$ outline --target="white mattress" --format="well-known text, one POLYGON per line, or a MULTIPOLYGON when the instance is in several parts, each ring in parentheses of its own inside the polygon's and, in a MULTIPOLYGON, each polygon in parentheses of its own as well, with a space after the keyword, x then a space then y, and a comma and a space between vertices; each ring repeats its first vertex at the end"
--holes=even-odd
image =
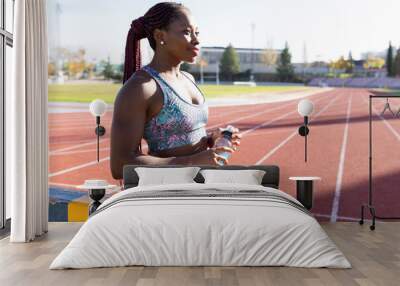
POLYGON ((49 269, 106 267, 135 265, 156 266, 278 266, 348 268, 352 266, 314 218, 303 209, 298 201, 281 191, 271 188, 254 185, 224 184, 208 184, 191 183, 187 184, 140 186, 123 191, 106 200, 81 228, 72 240, 55 259, 49 269), (225 197, 215 196, 191 196, 190 193, 238 192, 239 191, 261 191, 261 197, 252 197, 250 192, 240 196, 233 194, 225 197), (178 193, 170 197, 136 197, 157 192, 161 194, 179 189, 185 196, 178 193))

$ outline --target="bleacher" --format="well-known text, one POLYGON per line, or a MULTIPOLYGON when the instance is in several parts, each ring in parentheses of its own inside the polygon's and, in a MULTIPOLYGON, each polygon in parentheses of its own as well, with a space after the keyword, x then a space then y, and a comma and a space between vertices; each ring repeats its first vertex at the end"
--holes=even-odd
POLYGON ((385 77, 383 78, 316 78, 312 79, 309 83, 310 86, 318 86, 322 87, 326 86, 333 87, 348 87, 371 88, 381 88, 400 89, 400 78, 391 78, 385 77))
POLYGON ((256 83, 253 81, 235 81, 234 80, 233 85, 250 86, 256 86, 256 83))

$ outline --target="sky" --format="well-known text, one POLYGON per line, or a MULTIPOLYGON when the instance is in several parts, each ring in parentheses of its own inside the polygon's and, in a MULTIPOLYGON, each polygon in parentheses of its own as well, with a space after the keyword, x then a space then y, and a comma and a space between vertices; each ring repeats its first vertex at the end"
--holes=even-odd
MULTIPOLYGON (((288 42, 293 62, 303 62, 304 58, 308 62, 319 60, 329 61, 343 56, 347 57, 351 50, 354 59, 359 59, 364 52, 381 52, 387 49, 390 40, 397 49, 400 44, 400 36, 397 19, 400 8, 400 0, 263 0, 230 1, 226 0, 185 0, 180 2, 190 9, 199 28, 200 36, 200 46, 226 46, 230 43, 236 48, 264 48, 269 47, 280 49, 288 42), (252 34, 252 24, 254 24, 254 41, 252 34)), ((54 45, 58 35, 61 46, 73 49, 85 48, 89 60, 98 60, 110 58, 112 63, 122 63, 126 37, 131 21, 145 14, 148 9, 160 1, 142 0, 48 0, 49 46, 54 45), (56 19, 55 5, 58 1, 61 11, 58 23, 56 19)), ((145 50, 143 57, 150 57, 151 53, 145 51, 150 48, 146 40, 141 41, 145 50)))

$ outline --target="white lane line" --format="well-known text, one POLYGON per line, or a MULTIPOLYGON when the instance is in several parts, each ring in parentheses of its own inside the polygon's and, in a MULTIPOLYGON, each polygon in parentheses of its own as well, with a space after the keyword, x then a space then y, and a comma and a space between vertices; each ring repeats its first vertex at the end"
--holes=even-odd
POLYGON ((97 161, 98 160, 93 161, 83 164, 79 165, 66 169, 61 170, 57 172, 49 174, 48 176, 49 178, 52 177, 60 175, 76 170, 86 167, 87 167, 98 164, 99 163, 105 161, 109 160, 110 157, 107 157, 100 159, 98 163, 97 161))
MULTIPOLYGON (((53 173, 48 176, 51 177, 63 174, 79 169, 93 165, 99 162, 96 161, 98 160, 79 165, 53 173)), ((263 123, 259 124, 252 128, 242 133, 243 138, 245 134, 249 133, 263 126, 266 126, 272 123, 288 116, 297 111, 293 111, 288 113, 284 114, 279 117, 263 123)), ((100 162, 107 160, 111 157, 107 157, 102 159, 101 158, 100 162)), ((69 149, 76 148, 76 146, 73 146, 69 149)), ((89 143, 87 143, 84 145, 88 145, 89 143)), ((97 143, 97 142, 98 141, 94 142, 97 143)), ((93 144, 94 143, 90 143, 91 144, 93 144)))
POLYGON ((72 141, 68 141, 56 142, 51 142, 50 145, 64 145, 69 144, 84 143, 88 143, 89 141, 93 141, 91 140, 76 140, 72 141))
MULTIPOLYGON (((240 108, 240 109, 236 106, 235 110, 229 111, 225 113, 220 113, 222 114, 217 113, 217 111, 212 111, 214 112, 213 117, 213 119, 229 115, 236 113, 254 112, 256 108, 255 109, 253 104, 251 107, 245 108, 246 109, 240 108)), ((277 108, 282 108, 288 105, 289 105, 289 103, 284 105, 278 105, 277 106, 276 102, 272 102, 271 104, 275 103, 276 106, 270 109, 272 110, 274 110, 277 108)), ((260 105, 265 105, 269 103, 267 103, 260 103, 260 105)), ((265 112, 265 106, 264 106, 262 108, 265 112)), ((257 114, 259 114, 258 112, 257 114)))
MULTIPOLYGON (((247 135, 247 137, 252 136, 263 136, 271 134, 283 133, 287 133, 288 131, 288 130, 292 129, 292 126, 288 126, 291 124, 288 124, 284 126, 281 126, 281 128, 275 130, 271 129, 271 130, 262 131, 255 133, 247 135)), ((343 104, 334 104, 330 106, 333 107, 341 106, 343 104)), ((311 123, 311 120, 310 121, 311 123)), ((297 124, 296 125, 297 127, 297 124)), ((300 127, 300 124, 299 125, 300 127)))
MULTIPOLYGON (((400 135, 386 119, 380 115, 380 114, 372 105, 372 109, 375 114, 379 116, 379 117, 383 122, 386 126, 397 139, 399 142, 400 140, 400 135)), ((368 100, 365 100, 364 98, 364 103, 365 101, 368 105, 369 104, 368 100)))
POLYGON ((254 164, 257 165, 259 165, 270 157, 278 150, 283 146, 295 136, 296 136, 297 132, 297 130, 291 134, 283 141, 271 150, 264 156, 258 161, 254 164))
POLYGON ((263 136, 271 134, 284 133, 288 132, 288 130, 286 130, 290 128, 291 127, 282 127, 284 128, 274 129, 264 131, 260 131, 256 133, 249 134, 245 137, 259 136, 263 136))
MULTIPOLYGON (((77 166, 62 170, 55 173, 49 174, 49 177, 51 177, 63 174, 79 169, 93 165, 99 162, 96 161, 98 160, 90 162, 84 164, 78 165, 77 166)), ((297 111, 292 111, 292 112, 284 114, 281 116, 275 119, 265 122, 254 127, 242 133, 241 132, 242 136, 259 128, 270 124, 283 118, 288 116, 297 111)), ((94 144, 92 143, 85 143, 87 144, 82 144, 78 147, 77 145, 69 147, 69 150, 72 149, 80 147, 84 145, 94 144)), ((107 160, 111 157, 107 157, 102 159, 101 158, 100 162, 107 160)), ((267 111, 264 111, 260 113, 264 113, 267 111)), ((255 116, 253 113, 251 116, 255 116)), ((213 127, 209 127, 208 129, 212 128, 213 127)), ((93 143, 97 143, 97 140, 96 142, 93 143)), ((65 147, 64 150, 66 149, 65 147)), ((59 149, 58 152, 60 151, 59 149)))
MULTIPOLYGON (((276 106, 273 108, 262 111, 244 116, 228 121, 224 121, 223 123, 216 124, 209 127, 207 128, 209 129, 217 127, 222 125, 223 124, 230 124, 249 118, 257 116, 263 114, 269 113, 276 110, 282 109, 288 106, 293 104, 296 99, 288 101, 289 102, 285 104, 276 106)), ((288 113, 287 113, 280 117, 257 125, 254 127, 244 132, 239 132, 242 136, 255 130, 263 126, 264 126, 268 125, 277 120, 285 117, 297 111, 292 111, 288 113)), ((318 102, 325 96, 323 95, 318 98, 314 100, 314 102, 318 102)), ((314 94, 312 95, 319 95, 323 92, 314 94)), ((297 101, 300 101, 301 97, 300 99, 297 99, 297 101)))
MULTIPOLYGON (((285 139, 279 144, 270 151, 258 161, 254 164, 256 165, 259 165, 269 158, 278 150, 294 137, 298 132, 297 128, 293 133, 292 133, 285 139)), ((322 109, 313 117, 309 120, 310 123, 321 114, 328 108, 332 105, 332 103, 336 101, 338 97, 338 95, 334 98, 322 109)))
MULTIPOLYGON (((93 126, 94 129, 95 127, 95 121, 92 116, 91 118, 81 118, 75 119, 59 120, 57 119, 49 120, 49 126, 48 124, 49 129, 54 130, 62 129, 62 130, 66 129, 70 129, 78 127, 84 127, 89 128, 93 126), (89 121, 92 122, 93 120, 93 124, 88 123, 89 121), (82 122, 86 122, 83 125, 82 122)), ((245 112, 248 110, 232 110, 225 113, 217 113, 217 111, 213 111, 213 114, 210 115, 210 118, 216 118, 226 116, 234 113, 241 112, 245 112)), ((102 118, 101 123, 103 126, 106 125, 111 125, 112 119, 113 118, 108 118, 106 119, 102 118)), ((212 107, 209 108, 212 109, 212 107)))
MULTIPOLYGON (((54 150, 49 152, 49 155, 53 155, 58 153, 60 152, 67 151, 79 148, 90 145, 97 144, 97 140, 96 140, 89 142, 75 145, 67 147, 54 150)), ((105 139, 101 139, 100 143, 105 143, 103 142, 110 139, 108 138, 103 138, 105 139)))
POLYGON ((340 159, 337 176, 336 185, 333 202, 330 221, 335 223, 338 217, 337 215, 339 210, 339 206, 341 191, 344 167, 346 152, 348 137, 349 119, 350 121, 351 107, 353 94, 350 98, 348 104, 346 122, 342 144, 341 152, 340 155, 340 159))
MULTIPOLYGON (((90 121, 86 119, 82 119, 78 122, 74 123, 74 122, 67 121, 63 122, 65 123, 55 124, 51 122, 48 126, 49 130, 57 130, 66 128, 81 127, 88 127, 93 126, 95 129, 96 125, 96 122, 91 120, 90 121)), ((101 125, 106 126, 110 126, 112 121, 110 120, 106 120, 102 119, 101 121, 101 125)))
POLYGON ((242 113, 250 111, 245 109, 238 110, 236 107, 236 110, 231 110, 224 113, 220 113, 217 111, 212 111, 212 115, 211 113, 210 118, 212 118, 214 119, 230 115, 236 113, 242 113))
MULTIPOLYGON (((258 115, 271 112, 277 110, 277 109, 281 109, 293 103, 291 102, 288 103, 281 106, 278 106, 274 108, 266 110, 253 114, 252 114, 245 116, 240 117, 230 121, 217 124, 207 127, 207 130, 220 126, 224 124, 228 125, 229 124, 252 117, 258 116, 258 115)), ((71 146, 64 148, 58 149, 50 152, 50 155, 52 155, 59 152, 71 150, 79 148, 85 146, 93 144, 97 144, 97 140, 90 142, 71 146)), ((105 140, 109 140, 109 138, 107 138, 102 140, 102 142, 105 140)))
MULTIPOLYGON (((80 126, 86 127, 95 126, 95 121, 93 117, 89 117, 91 118, 74 118, 61 120, 59 119, 55 119, 49 120, 49 128, 54 129, 63 129, 64 127, 77 126, 82 127, 80 126), (88 121, 93 121, 93 124, 89 124, 88 121), (82 121, 86 122, 86 124, 82 125, 82 121)), ((213 114, 210 115, 210 118, 216 118, 226 116, 231 114, 240 112, 240 113, 248 111, 249 110, 245 110, 241 109, 239 111, 237 107, 236 110, 232 110, 228 111, 225 113, 218 113, 217 111, 213 111, 213 114)), ((111 124, 112 118, 109 118, 105 119, 103 117, 101 121, 102 125, 106 124, 111 124)), ((214 109, 214 107, 210 107, 210 109, 214 109)))
MULTIPOLYGON (((97 152, 97 149, 83 149, 85 150, 70 151, 62 152, 58 152, 54 154, 52 154, 53 156, 68 155, 82 153, 93 152, 97 152)), ((99 148, 99 151, 106 151, 110 150, 109 146, 104 148, 99 148)))
MULTIPOLYGON (((95 129, 95 123, 91 124, 85 123, 87 124, 80 124, 82 123, 82 119, 80 119, 79 122, 73 123, 73 124, 69 121, 65 121, 64 123, 52 125, 53 124, 49 124, 49 130, 55 131, 58 130, 67 130, 76 129, 78 126, 81 130, 83 128, 88 129, 92 128, 95 129)), ((215 113, 211 115, 209 119, 215 119, 226 116, 236 113, 243 113, 251 111, 252 110, 245 110, 241 109, 243 110, 234 110, 219 114, 220 113, 215 113)), ((106 127, 108 126, 110 129, 111 121, 113 120, 105 120, 107 121, 102 120, 102 125, 106 127)), ((281 108, 285 106, 277 106, 281 108)))
MULTIPOLYGON (((360 218, 349 217, 345 216, 337 216, 337 219, 347 220, 354 221, 358 221, 356 222, 360 221, 360 218)), ((317 214, 313 213, 313 216, 328 218, 331 218, 331 215, 321 214, 317 214)), ((371 222, 373 221, 370 219, 365 219, 364 217, 364 221, 371 222)))
MULTIPOLYGON (((74 125, 66 123, 64 126, 50 127, 47 129, 51 132, 64 131, 73 130, 80 129, 78 130, 89 129, 93 129, 93 135, 96 128, 96 124, 95 123, 91 124, 78 124, 74 125)), ((110 123, 105 123, 101 122, 101 125, 105 127, 106 129, 111 128, 110 123)))
MULTIPOLYGON (((49 174, 49 177, 52 177, 83 168, 99 163, 97 160, 96 161, 92 161, 84 164, 79 165, 66 169, 58 171, 59 172, 49 174)), ((282 118, 286 117, 290 114, 291 114, 297 111, 292 111, 277 118, 263 123, 256 126, 255 127, 245 131, 242 135, 247 134, 263 126, 265 126, 282 118)), ((289 103, 282 106, 278 106, 275 108, 255 114, 251 114, 250 116, 240 117, 243 119, 251 116, 255 116, 259 114, 270 112, 274 110, 282 108, 293 103, 294 102, 289 102, 289 103)), ((110 159, 110 157, 107 157, 99 160, 102 162, 110 159)), ((315 102, 322 100, 322 96, 314 101, 315 102)), ((148 149, 146 145, 143 149, 144 150, 148 149)), ((213 126, 206 128, 209 129, 215 127, 213 126)), ((76 146, 73 146, 69 148, 73 148, 76 146)), ((232 121, 229 123, 231 123, 236 121, 232 121)), ((225 124, 227 124, 226 121, 225 124)), ((219 125, 214 125, 217 126, 219 125)))
POLYGON ((48 184, 54 186, 58 186, 72 188, 76 188, 78 191, 78 185, 68 184, 63 183, 59 183, 51 182, 49 180, 48 184))
MULTIPOLYGON (((57 130, 59 129, 63 130, 72 129, 79 127, 91 128, 91 127, 95 128, 95 123, 91 124, 85 123, 87 124, 81 124, 83 120, 84 119, 79 119, 79 121, 72 123, 71 120, 59 121, 54 120, 54 121, 49 122, 49 129, 53 130, 57 130)), ((210 115, 210 118, 215 119, 221 117, 227 116, 236 113, 242 113, 246 112, 251 111, 249 107, 248 110, 244 109, 245 110, 236 108, 236 110, 231 110, 224 113, 217 113, 217 111, 213 111, 213 114, 210 115)), ((101 122, 103 126, 106 125, 111 125, 112 120, 111 118, 105 120, 105 122, 103 118, 101 122)), ((89 118, 88 120, 84 120, 84 123, 85 122, 89 121, 89 118)), ((281 108, 284 106, 278 106, 281 108)), ((211 110, 214 107, 210 107, 211 110)), ((92 119, 90 117, 90 121, 92 121, 92 119)))
MULTIPOLYGON (((57 118, 49 118, 49 124, 59 125, 67 123, 78 123, 83 121, 81 120, 89 120, 95 122, 96 122, 95 118, 90 114, 89 114, 86 116, 81 116, 71 117, 68 115, 59 114, 58 116, 57 114, 57 118)), ((111 120, 112 116, 111 115, 109 116, 106 114, 101 117, 101 121, 105 120, 107 121, 111 120)))
POLYGON ((253 127, 241 133, 243 137, 247 134, 256 130, 262 127, 268 126, 269 125, 275 122, 287 117, 292 114, 296 112, 297 111, 292 111, 278 117, 268 121, 264 122, 253 127))
MULTIPOLYGON (((95 123, 91 124, 79 124, 79 122, 73 124, 66 122, 65 124, 61 124, 56 126, 49 126, 49 130, 54 131, 64 130, 62 131, 70 130, 74 130, 78 128, 78 126, 80 130, 87 129, 93 129, 93 131, 96 127, 95 123)), ((220 114, 216 114, 210 115, 209 119, 217 119, 221 117, 223 117, 236 113, 243 113, 251 111, 252 110, 235 110, 220 114)), ((103 121, 100 123, 107 129, 111 128, 111 120, 103 121)), ((279 106, 277 107, 281 108, 284 106, 279 106)), ((265 112, 265 109, 261 112, 261 113, 265 112)), ((255 116, 253 113, 251 116, 255 116)))
MULTIPOLYGON (((273 111, 281 109, 294 103, 292 102, 290 102, 281 106, 276 106, 275 108, 264 110, 260 112, 253 114, 251 114, 234 119, 227 122, 226 121, 222 123, 216 124, 208 127, 208 129, 211 129, 222 125, 226 125, 234 123, 245 119, 257 116, 262 114, 269 113, 273 111)), ((242 135, 244 134, 242 133, 241 133, 242 135)))

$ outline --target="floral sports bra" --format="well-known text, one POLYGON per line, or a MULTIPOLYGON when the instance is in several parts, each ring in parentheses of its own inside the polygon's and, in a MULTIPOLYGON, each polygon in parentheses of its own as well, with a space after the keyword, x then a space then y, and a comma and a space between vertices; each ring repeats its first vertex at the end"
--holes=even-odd
POLYGON ((208 107, 203 94, 194 82, 186 75, 182 72, 196 87, 203 96, 203 103, 198 105, 187 101, 178 94, 159 74, 156 70, 146 65, 141 68, 151 75, 160 86, 163 93, 163 106, 161 110, 158 114, 145 124, 144 134, 144 138, 147 142, 149 149, 149 154, 166 149, 177 147, 184 145, 197 143, 203 137, 207 136, 205 127, 208 120, 208 107))

